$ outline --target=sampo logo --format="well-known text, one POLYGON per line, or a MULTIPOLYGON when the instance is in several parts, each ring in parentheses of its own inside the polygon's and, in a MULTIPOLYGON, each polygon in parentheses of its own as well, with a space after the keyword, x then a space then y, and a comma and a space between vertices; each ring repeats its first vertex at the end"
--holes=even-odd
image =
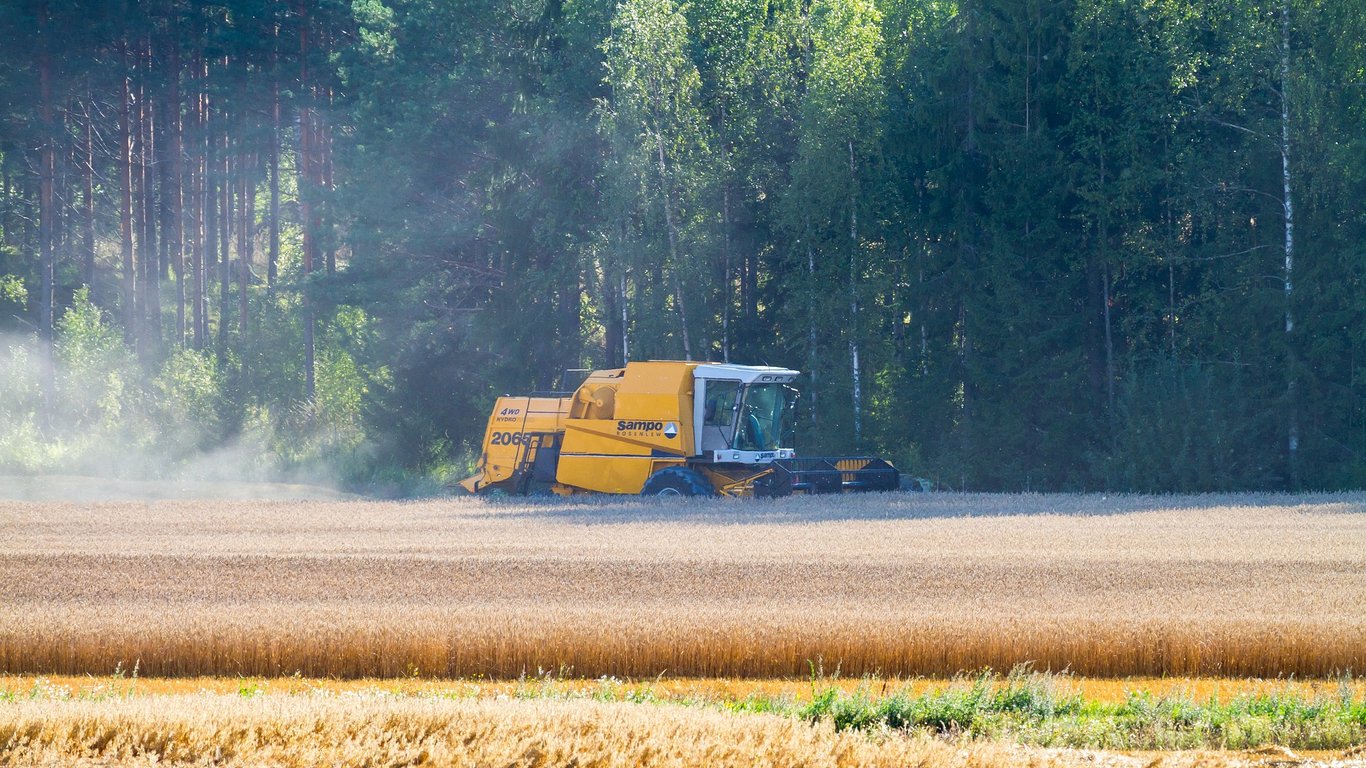
POLYGON ((622 432, 661 432, 664 428, 664 423, 660 421, 617 421, 617 431, 622 432))

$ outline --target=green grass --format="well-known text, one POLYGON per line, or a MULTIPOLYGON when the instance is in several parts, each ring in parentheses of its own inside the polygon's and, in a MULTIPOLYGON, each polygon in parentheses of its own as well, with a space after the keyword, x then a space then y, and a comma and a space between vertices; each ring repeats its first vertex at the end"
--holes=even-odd
MULTIPOLYGON (((1201 702, 1182 694, 1154 696, 1144 691, 1132 691, 1124 702, 1116 704, 1083 700, 1079 695, 1062 695, 1056 676, 1020 669, 1005 677, 986 672, 971 678, 960 678, 947 688, 914 695, 903 692, 872 696, 872 680, 850 693, 815 680, 812 701, 787 708, 791 715, 814 721, 831 720, 837 729, 925 731, 948 737, 1013 741, 1040 746, 1121 750, 1242 749, 1276 745, 1299 749, 1341 749, 1366 744, 1366 697, 1357 700, 1345 684, 1337 694, 1306 698, 1290 693, 1239 696, 1225 703, 1214 698, 1201 702)), ((753 709, 774 709, 753 703, 753 709)))
POLYGON ((989 671, 958 678, 945 687, 913 694, 906 685, 890 690, 888 681, 868 677, 850 693, 819 674, 813 674, 810 699, 756 694, 734 699, 698 697, 680 698, 656 695, 649 682, 627 683, 605 676, 591 690, 565 685, 559 677, 549 674, 524 680, 515 694, 520 698, 617 700, 648 704, 714 707, 738 713, 773 713, 814 722, 832 722, 836 729, 884 733, 900 731, 925 733, 949 739, 1010 741, 1037 746, 1118 750, 1245 749, 1274 745, 1303 750, 1345 749, 1366 744, 1366 696, 1356 699, 1348 677, 1336 692, 1307 697, 1291 691, 1200 701, 1181 693, 1156 696, 1144 690, 1133 690, 1122 703, 1090 701, 1071 691, 1070 677, 1018 668, 1006 676, 989 671))

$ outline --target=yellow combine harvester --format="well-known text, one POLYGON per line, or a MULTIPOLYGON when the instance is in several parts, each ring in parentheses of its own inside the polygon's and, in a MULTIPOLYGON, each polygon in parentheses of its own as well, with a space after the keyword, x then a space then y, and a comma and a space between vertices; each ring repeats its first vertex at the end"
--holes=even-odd
POLYGON ((900 479, 895 468, 880 458, 796 458, 793 446, 796 371, 777 367, 663 361, 629 363, 623 368, 592 372, 570 397, 499 397, 489 418, 478 473, 460 483, 469 492, 552 493, 564 495, 586 492, 667 496, 760 496, 898 489, 900 479))

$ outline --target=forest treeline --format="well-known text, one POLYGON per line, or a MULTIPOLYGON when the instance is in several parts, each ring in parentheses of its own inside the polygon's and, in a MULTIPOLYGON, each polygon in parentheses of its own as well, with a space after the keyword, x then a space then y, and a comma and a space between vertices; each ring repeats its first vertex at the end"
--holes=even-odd
POLYGON ((782 365, 803 370, 799 452, 873 453, 955 489, 1167 490, 1342 488, 1366 483, 1366 319, 1366 16, 1357 0, 691 0, 128 0, 112 3, 6 0, 0 17, 0 329, 9 333, 0 383, 0 465, 29 472, 112 461, 140 446, 169 466, 253 434, 276 468, 334 462, 353 486, 391 475, 438 472, 469 459, 496 394, 559 387, 562 371, 661 357, 782 365))

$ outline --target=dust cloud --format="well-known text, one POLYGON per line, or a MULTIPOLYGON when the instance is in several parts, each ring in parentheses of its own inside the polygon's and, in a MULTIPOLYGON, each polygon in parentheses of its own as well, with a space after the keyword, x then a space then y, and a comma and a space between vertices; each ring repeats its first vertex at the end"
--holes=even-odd
MULTIPOLYGON (((343 497, 336 425, 317 425, 318 416, 303 405, 273 413, 263 407, 234 412, 224 402, 222 376, 210 354, 177 349, 158 366, 142 366, 125 346, 117 331, 95 324, 60 337, 50 357, 35 336, 0 335, 0 499, 26 501, 89 501, 183 498, 242 499, 287 498, 331 499, 343 497)), ((346 435, 352 456, 357 441, 346 435)))

